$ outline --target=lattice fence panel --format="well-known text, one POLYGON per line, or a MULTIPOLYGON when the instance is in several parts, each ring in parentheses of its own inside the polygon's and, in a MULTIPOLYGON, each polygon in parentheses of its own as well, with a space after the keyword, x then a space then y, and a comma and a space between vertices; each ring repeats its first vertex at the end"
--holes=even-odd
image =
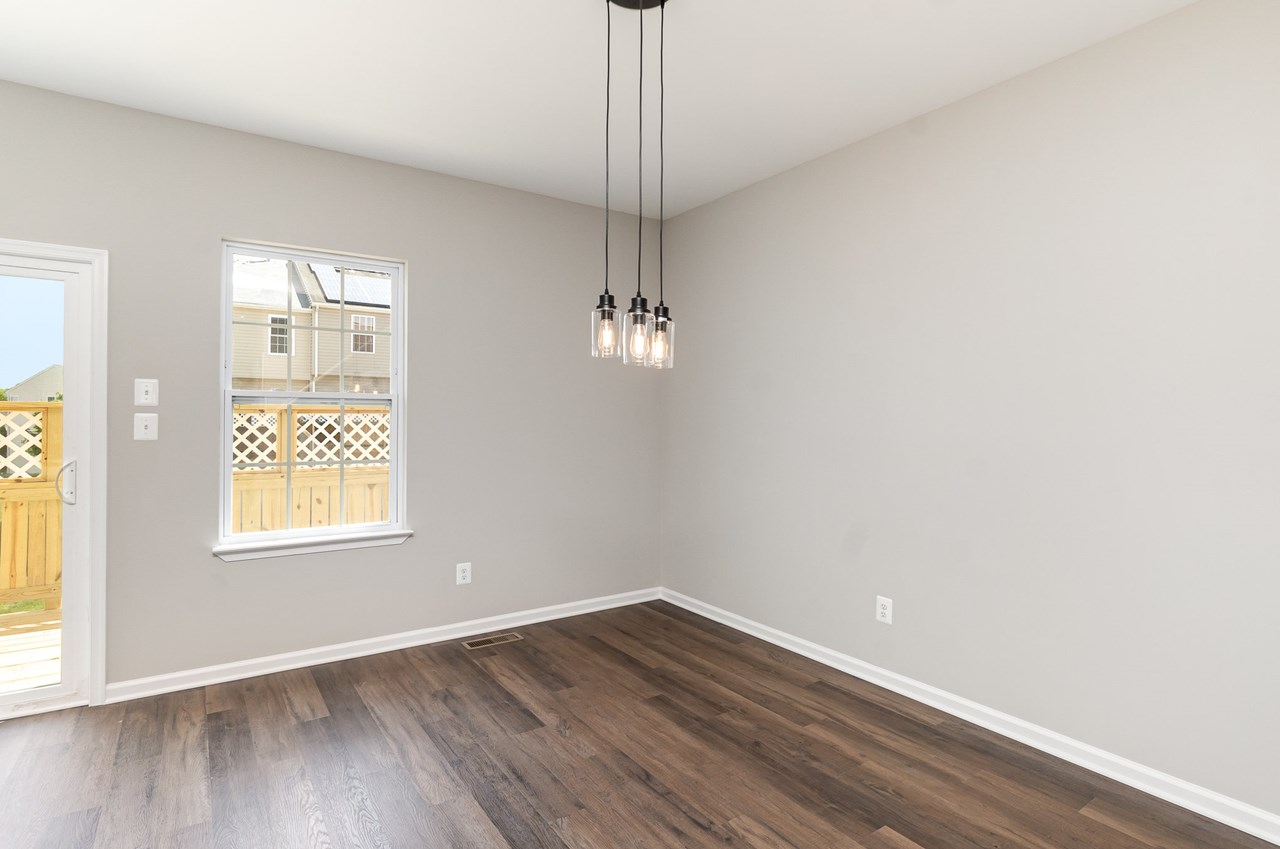
POLYGON ((350 413, 343 417, 336 414, 299 413, 297 417, 297 458, 299 462, 328 465, 336 465, 344 459, 348 465, 381 465, 389 462, 390 440, 390 415, 382 412, 366 413, 350 413))
POLYGON ((235 411, 233 421, 233 463, 238 464, 259 464, 279 462, 278 439, 278 426, 281 415, 275 412, 257 411, 235 411))
POLYGON ((297 461, 327 465, 337 465, 341 458, 341 449, 339 415, 331 414, 302 413, 297 415, 297 461))
POLYGON ((388 412, 347 414, 346 419, 346 440, 345 455, 348 462, 370 465, 389 463, 390 449, 390 416, 388 412))
POLYGON ((348 465, 386 465, 390 458, 390 413, 382 411, 364 411, 347 413, 306 411, 294 413, 295 450, 291 453, 283 443, 288 437, 284 428, 286 412, 283 408, 251 409, 237 408, 233 414, 233 461, 239 468, 288 462, 291 454, 299 462, 313 467, 336 466, 344 461, 348 465))
POLYGON ((43 445, 41 435, 43 431, 43 411, 0 411, 0 479, 28 479, 41 477, 43 445))

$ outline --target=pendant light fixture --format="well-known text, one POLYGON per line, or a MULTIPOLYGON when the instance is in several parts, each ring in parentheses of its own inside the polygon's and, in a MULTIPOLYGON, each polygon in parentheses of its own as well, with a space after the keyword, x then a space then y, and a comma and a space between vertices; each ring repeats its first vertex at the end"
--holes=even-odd
POLYGON ((644 191, 643 165, 644 137, 643 117, 644 71, 644 18, 643 9, 639 17, 638 92, 638 156, 637 271, 637 291, 631 302, 624 324, 623 364, 646 367, 650 346, 653 316, 642 293, 642 282, 644 191))
POLYGON ((606 0, 607 25, 606 76, 605 166, 605 237, 604 250, 605 268, 604 291, 599 297, 598 305, 592 312, 591 326, 592 340, 591 354, 597 358, 618 358, 621 354, 620 330, 614 295, 609 292, 610 262, 609 258, 610 228, 610 129, 611 107, 612 37, 611 27, 612 5, 606 0))
POLYGON ((605 290, 592 314, 592 356, 600 359, 622 356, 623 364, 663 369, 670 369, 674 363, 674 324, 664 300, 664 283, 663 218, 665 211, 665 0, 606 0, 607 22, 606 122, 605 259, 606 265, 605 290), (640 11, 639 25, 638 168, 637 290, 625 315, 620 316, 614 297, 609 291, 610 148, 609 137, 611 110, 612 42, 611 22, 613 5, 640 11), (643 294, 644 166, 644 9, 660 7, 661 32, 660 53, 660 115, 659 138, 660 173, 659 263, 660 302, 652 312, 643 294))
POLYGON ((659 207, 659 305, 655 308, 652 333, 646 365, 658 369, 668 369, 674 366, 675 325, 664 299, 664 267, 665 177, 665 1, 660 8, 659 90, 660 94, 659 155, 660 166, 659 207))

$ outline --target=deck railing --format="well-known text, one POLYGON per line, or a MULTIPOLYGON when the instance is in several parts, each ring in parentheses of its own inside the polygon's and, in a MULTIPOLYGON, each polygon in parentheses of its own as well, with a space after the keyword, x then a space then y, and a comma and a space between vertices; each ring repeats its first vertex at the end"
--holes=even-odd
POLYGON ((233 409, 231 530, 232 534, 386 521, 389 515, 390 410, 386 405, 242 404, 233 409))
MULTIPOLYGON (((0 402, 0 604, 42 600, 47 611, 61 607, 62 546, 62 517, 61 504, 54 483, 62 462, 62 402, 0 402)), ((49 617, 38 611, 4 614, 5 626, 17 626, 49 617)))

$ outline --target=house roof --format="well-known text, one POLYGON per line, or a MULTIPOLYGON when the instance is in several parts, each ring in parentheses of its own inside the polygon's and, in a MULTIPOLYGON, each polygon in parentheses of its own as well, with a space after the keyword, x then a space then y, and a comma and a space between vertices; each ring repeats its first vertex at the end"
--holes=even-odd
POLYGON ((62 364, 55 363, 16 383, 11 387, 7 388, 6 392, 19 392, 26 385, 37 381, 47 376, 55 378, 60 392, 63 380, 64 368, 62 364))

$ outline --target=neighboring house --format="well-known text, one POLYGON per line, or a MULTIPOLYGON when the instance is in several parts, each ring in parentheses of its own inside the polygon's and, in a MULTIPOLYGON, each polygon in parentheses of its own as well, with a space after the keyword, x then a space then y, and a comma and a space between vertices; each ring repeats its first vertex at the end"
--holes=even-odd
POLYGON ((53 364, 6 390, 5 394, 10 401, 53 401, 58 399, 63 391, 64 369, 62 364, 53 364))
POLYGON ((389 327, 391 286, 388 280, 379 276, 322 265, 237 257, 232 276, 235 342, 232 375, 237 389, 313 391, 388 392, 390 372, 389 327))

